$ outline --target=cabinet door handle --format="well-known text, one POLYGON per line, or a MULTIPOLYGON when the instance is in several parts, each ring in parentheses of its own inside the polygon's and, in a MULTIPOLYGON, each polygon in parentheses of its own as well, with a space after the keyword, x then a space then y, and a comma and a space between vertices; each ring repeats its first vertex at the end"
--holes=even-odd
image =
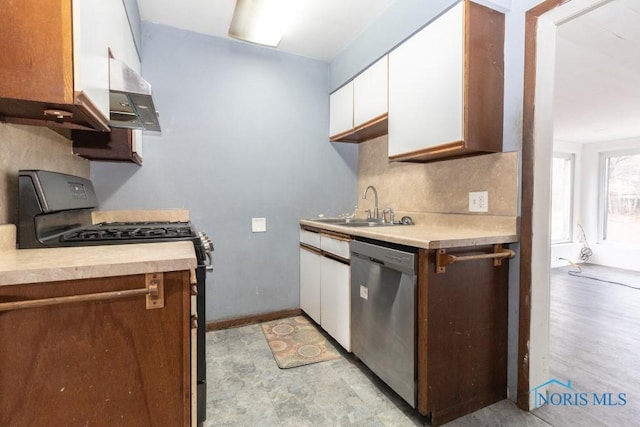
POLYGON ((162 273, 157 273, 153 274, 147 274, 146 283, 146 287, 142 288, 76 295, 56 297, 0 303, 0 312, 21 309, 42 307, 70 303, 105 300, 110 300, 143 295, 147 296, 147 309, 154 308, 160 308, 164 306, 164 295, 162 273))
POLYGON ((502 259, 509 258, 513 258, 515 254, 514 250, 504 248, 499 244, 495 244, 493 253, 475 255, 461 256, 452 255, 446 253, 446 249, 438 249, 436 256, 436 273, 444 273, 446 270, 446 266, 454 263, 459 262, 483 259, 493 259, 494 266, 500 266, 502 259))

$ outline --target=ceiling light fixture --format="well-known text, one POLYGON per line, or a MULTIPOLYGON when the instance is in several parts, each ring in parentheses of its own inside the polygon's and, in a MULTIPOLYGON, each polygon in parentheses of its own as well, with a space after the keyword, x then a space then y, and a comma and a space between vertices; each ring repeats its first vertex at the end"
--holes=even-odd
POLYGON ((273 47, 277 47, 281 40, 290 18, 291 4, 290 0, 237 0, 233 16, 228 34, 231 37, 254 43, 273 47))

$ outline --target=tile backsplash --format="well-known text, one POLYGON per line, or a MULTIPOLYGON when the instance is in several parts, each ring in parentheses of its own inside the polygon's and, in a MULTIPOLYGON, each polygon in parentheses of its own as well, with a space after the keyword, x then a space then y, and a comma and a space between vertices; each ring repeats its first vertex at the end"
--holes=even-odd
POLYGON ((0 224, 13 223, 17 222, 18 183, 17 174, 20 169, 42 169, 71 174, 89 178, 91 162, 73 155, 71 141, 46 127, 23 126, 0 123, 0 224))
POLYGON ((371 192, 364 201, 361 196, 368 185, 373 185, 378 191, 380 210, 390 207, 397 212, 449 213, 460 214, 506 216, 517 216, 517 199, 518 195, 517 182, 518 154, 515 152, 497 153, 422 164, 417 163, 389 162, 387 152, 387 135, 361 143, 359 150, 359 174, 358 185, 359 191, 358 210, 373 208, 373 198, 371 192), (469 192, 488 191, 488 210, 487 214, 469 213, 469 192))

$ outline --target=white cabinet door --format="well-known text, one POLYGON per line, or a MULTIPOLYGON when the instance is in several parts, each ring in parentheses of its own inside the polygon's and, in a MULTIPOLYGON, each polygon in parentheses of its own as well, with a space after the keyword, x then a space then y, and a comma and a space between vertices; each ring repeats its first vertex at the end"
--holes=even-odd
POLYGON ((389 54, 389 156, 405 153, 434 146, 463 140, 463 112, 464 2, 460 2, 451 9, 402 44, 389 54))
POLYGON ((140 65, 123 1, 85 0, 73 1, 74 85, 74 90, 84 92, 105 116, 109 118, 109 49, 111 49, 115 57, 124 62, 136 71, 140 72, 140 65))
POLYGON ((388 84, 387 80, 388 68, 388 57, 385 56, 379 60, 354 79, 354 85, 353 89, 354 97, 354 113, 353 124, 354 128, 387 113, 388 109, 388 84))
POLYGON ((320 292, 321 292, 320 280, 321 276, 321 255, 318 253, 300 246, 300 308, 313 319, 316 323, 321 324, 321 312, 320 308, 321 298, 320 292))
POLYGON ((122 3, 121 1, 87 0, 73 1, 72 8, 73 17, 74 69, 74 90, 84 92, 101 112, 105 117, 109 117, 109 57, 108 52, 110 28, 111 23, 109 18, 113 15, 110 11, 114 3, 122 3))
POLYGON ((321 257, 321 311, 322 327, 343 347, 349 352, 351 345, 350 334, 351 327, 350 316, 350 266, 327 257, 321 257))
POLYGON ((330 125, 329 133, 331 137, 348 131, 353 128, 353 80, 335 92, 330 95, 330 125))
POLYGON ((111 22, 109 34, 108 45, 112 52, 115 58, 125 63, 137 72, 140 73, 140 63, 133 38, 133 36, 123 1, 110 1, 111 6, 109 11, 110 15, 109 20, 111 22))

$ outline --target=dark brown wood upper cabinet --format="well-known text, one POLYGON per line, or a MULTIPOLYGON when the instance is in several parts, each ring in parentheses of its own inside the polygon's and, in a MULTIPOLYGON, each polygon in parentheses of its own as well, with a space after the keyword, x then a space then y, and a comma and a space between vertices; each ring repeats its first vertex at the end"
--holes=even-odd
POLYGON ((0 20, 0 37, 3 41, 0 48, 0 121, 20 124, 41 125, 55 127, 108 131, 108 99, 109 81, 107 29, 110 13, 105 13, 95 0, 74 1, 70 0, 22 0, 13 2, 4 2, 0 20))
POLYGON ((74 153, 86 159, 98 161, 129 162, 142 165, 142 151, 140 146, 141 140, 141 131, 124 128, 112 128, 110 132, 101 132, 78 130, 73 130, 71 134, 73 150, 74 153))

